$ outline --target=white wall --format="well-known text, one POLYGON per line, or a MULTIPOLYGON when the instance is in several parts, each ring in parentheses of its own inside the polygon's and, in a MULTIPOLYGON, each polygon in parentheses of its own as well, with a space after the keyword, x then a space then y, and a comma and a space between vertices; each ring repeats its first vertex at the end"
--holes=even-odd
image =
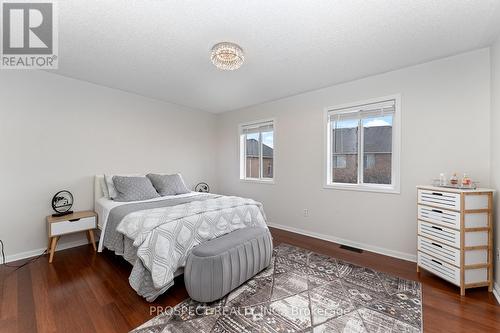
MULTIPOLYGON (((47 242, 45 216, 51 213, 50 202, 53 195, 60 189, 68 189, 74 194, 76 210, 93 209, 93 175, 102 173, 166 172, 181 171, 188 183, 195 184, 199 181, 214 183, 215 116, 205 112, 201 112, 68 78, 38 71, 3 71, 0 75, 0 185, 0 237, 5 243, 7 257, 12 260, 28 254, 35 255, 36 250, 45 247, 47 242)), ((61 239, 60 244, 82 240, 81 236, 68 236, 61 239)))
MULTIPOLYGON (((217 115, 192 110, 127 93, 43 72, 3 71, 0 76, 0 173, 2 188, 0 192, 0 238, 5 242, 7 255, 11 260, 47 246, 44 216, 51 213, 50 200, 55 191, 65 188, 73 192, 76 200, 74 209, 90 209, 93 205, 93 174, 115 172, 182 171, 188 182, 208 181, 219 192, 256 198, 264 203, 270 223, 321 235, 327 238, 410 259, 414 257, 416 244, 415 185, 428 182, 442 172, 466 172, 486 186, 490 183, 490 155, 492 185, 498 188, 499 153, 500 135, 495 132, 500 125, 498 70, 500 50, 498 44, 492 51, 494 73, 491 87, 495 92, 490 100, 490 51, 484 49, 307 93, 249 108, 217 115), (325 107, 401 92, 403 114, 401 172, 401 195, 323 189, 323 111, 325 107), (276 117, 276 185, 241 183, 239 178, 237 125, 241 122, 276 117), (490 102, 495 104, 491 125, 492 145, 490 154, 490 102), (309 218, 302 217, 303 208, 309 208, 309 218)), ((83 238, 67 237, 61 240, 62 244, 83 238)))
POLYGON ((217 183, 221 192, 255 198, 263 202, 270 223, 321 235, 327 238, 413 260, 416 252, 416 184, 427 184, 440 173, 465 172, 483 185, 489 185, 490 127, 490 75, 489 48, 476 51, 351 82, 236 111, 220 114, 217 121, 218 135, 217 183), (325 107, 399 93, 402 97, 401 195, 323 189, 323 111, 325 107), (240 122, 276 117, 276 181, 275 185, 247 183, 239 181, 237 126, 240 122), (303 208, 309 209, 309 217, 303 217, 303 208))
MULTIPOLYGON (((491 183, 493 188, 500 190, 500 38, 491 48, 491 130, 491 183)), ((495 203, 496 209, 495 220, 496 224, 495 233, 495 247, 496 249, 500 248, 500 195, 497 191, 495 195, 496 198, 495 203)), ((500 295, 500 262, 497 260, 495 264, 495 279, 497 286, 497 291, 500 295)))

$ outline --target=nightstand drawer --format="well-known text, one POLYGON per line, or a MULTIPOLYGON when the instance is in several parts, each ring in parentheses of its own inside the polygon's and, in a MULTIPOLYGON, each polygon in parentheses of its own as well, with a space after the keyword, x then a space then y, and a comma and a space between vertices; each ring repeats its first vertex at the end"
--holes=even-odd
POLYGON ((86 218, 82 218, 78 220, 74 221, 64 221, 51 223, 51 227, 50 236, 55 236, 65 234, 82 231, 90 229, 96 229, 96 217, 88 217, 86 218))

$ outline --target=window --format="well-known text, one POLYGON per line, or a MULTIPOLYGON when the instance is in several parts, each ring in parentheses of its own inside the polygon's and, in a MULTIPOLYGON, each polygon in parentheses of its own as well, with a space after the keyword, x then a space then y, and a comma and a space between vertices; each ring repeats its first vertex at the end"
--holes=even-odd
POLYGON ((274 121, 270 120, 256 123, 240 125, 240 179, 247 180, 253 180, 271 182, 274 177, 274 121))
POLYGON ((348 189, 390 192, 399 192, 399 148, 400 126, 399 96, 362 103, 329 109, 326 113, 327 140, 326 187, 348 189))

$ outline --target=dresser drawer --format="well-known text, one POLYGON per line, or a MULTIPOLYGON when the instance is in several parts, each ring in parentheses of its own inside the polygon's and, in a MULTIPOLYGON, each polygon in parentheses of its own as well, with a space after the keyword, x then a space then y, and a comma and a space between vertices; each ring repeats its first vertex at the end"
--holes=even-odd
POLYGON ((435 191, 419 189, 418 192, 418 203, 421 204, 430 205, 436 207, 455 210, 460 210, 460 194, 456 193, 445 192, 439 191, 435 191))
POLYGON ((452 247, 439 242, 428 239, 424 237, 418 236, 418 250, 426 253, 438 259, 446 262, 455 266, 460 267, 460 250, 456 249, 452 247))
POLYGON ((458 212, 443 209, 435 208, 423 205, 418 205, 418 219, 439 224, 447 227, 456 229, 460 229, 460 218, 461 214, 458 212))
POLYGON ((417 258, 418 256, 418 265, 423 268, 432 273, 456 285, 460 285, 460 269, 453 266, 441 260, 432 257, 422 252, 418 251, 417 258))
POLYGON ((440 243, 458 248, 460 248, 460 232, 456 230, 451 229, 438 225, 422 221, 418 221, 418 234, 427 238, 429 238, 440 243))
POLYGON ((55 236, 65 234, 82 231, 90 229, 96 229, 96 217, 88 217, 86 218, 82 218, 78 220, 74 221, 64 221, 51 223, 50 230, 50 236, 55 236))

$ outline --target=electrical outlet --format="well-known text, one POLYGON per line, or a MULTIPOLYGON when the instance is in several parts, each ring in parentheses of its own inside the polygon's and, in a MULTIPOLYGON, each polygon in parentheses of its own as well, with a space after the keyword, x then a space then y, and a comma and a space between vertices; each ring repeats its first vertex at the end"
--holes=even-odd
POLYGON ((303 208, 303 215, 304 217, 308 217, 309 215, 309 211, 306 207, 304 210, 303 208))

